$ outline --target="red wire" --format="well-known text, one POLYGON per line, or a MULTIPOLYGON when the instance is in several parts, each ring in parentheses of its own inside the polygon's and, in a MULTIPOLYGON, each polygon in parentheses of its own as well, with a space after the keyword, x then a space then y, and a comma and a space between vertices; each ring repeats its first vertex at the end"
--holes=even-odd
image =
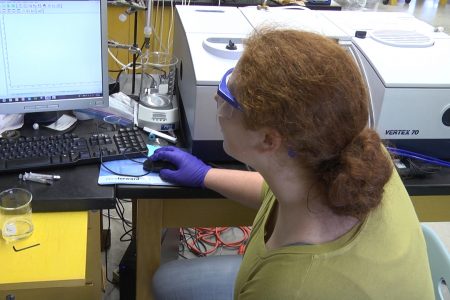
POLYGON ((197 236, 198 236, 198 232, 194 238, 192 238, 193 242, 191 243, 188 241, 185 235, 184 230, 180 228, 180 232, 183 237, 183 239, 186 243, 186 245, 191 252, 198 256, 205 256, 212 253, 216 251, 218 247, 218 242, 214 243, 212 248, 206 251, 201 250, 197 248, 196 244, 197 244, 199 240, 197 236))
MULTIPOLYGON (((237 227, 243 232, 243 237, 236 241, 231 242, 227 242, 222 239, 222 234, 229 230, 231 227, 217 227, 213 228, 203 227, 192 228, 195 232, 194 236, 186 237, 184 228, 180 228, 180 234, 188 249, 194 254, 198 256, 206 256, 215 252, 220 248, 225 247, 231 249, 236 249, 239 255, 245 253, 245 247, 251 231, 250 227, 242 226, 244 227, 237 227), (207 250, 203 250, 199 249, 198 244, 213 246, 207 250)), ((191 229, 187 229, 188 231, 191 229)))

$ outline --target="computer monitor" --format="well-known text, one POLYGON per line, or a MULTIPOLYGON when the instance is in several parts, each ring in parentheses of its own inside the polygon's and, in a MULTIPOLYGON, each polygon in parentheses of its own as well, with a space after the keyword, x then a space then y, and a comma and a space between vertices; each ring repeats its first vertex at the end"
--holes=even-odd
POLYGON ((45 112, 78 109, 100 106, 107 106, 109 97, 108 89, 107 56, 107 12, 106 0, 15 0, 11 1, 0 0, 0 114, 45 112))

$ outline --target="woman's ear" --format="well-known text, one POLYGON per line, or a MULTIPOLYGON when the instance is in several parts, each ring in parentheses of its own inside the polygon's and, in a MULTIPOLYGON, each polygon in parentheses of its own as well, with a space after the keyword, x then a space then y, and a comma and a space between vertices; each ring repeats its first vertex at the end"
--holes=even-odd
POLYGON ((265 128, 261 130, 262 136, 261 142, 260 149, 263 152, 276 152, 282 145, 282 137, 277 130, 270 128, 265 128))

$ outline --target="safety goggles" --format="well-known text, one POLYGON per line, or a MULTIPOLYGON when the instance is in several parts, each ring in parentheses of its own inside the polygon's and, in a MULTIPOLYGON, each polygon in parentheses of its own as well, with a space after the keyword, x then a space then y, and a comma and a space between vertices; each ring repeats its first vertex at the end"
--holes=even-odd
POLYGON ((217 93, 219 97, 216 97, 217 101, 217 112, 218 116, 221 116, 227 118, 231 118, 233 109, 236 109, 242 112, 242 108, 239 104, 236 99, 231 93, 227 85, 229 78, 231 75, 234 68, 232 68, 226 72, 220 82, 218 87, 217 93))

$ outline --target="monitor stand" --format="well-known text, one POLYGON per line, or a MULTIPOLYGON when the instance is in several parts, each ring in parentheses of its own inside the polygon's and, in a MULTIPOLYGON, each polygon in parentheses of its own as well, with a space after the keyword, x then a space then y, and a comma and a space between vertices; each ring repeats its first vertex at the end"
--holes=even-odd
POLYGON ((58 112, 40 112, 36 113, 29 113, 25 114, 24 119, 24 123, 27 124, 31 124, 31 125, 36 123, 40 125, 48 125, 56 121, 59 117, 58 112))

